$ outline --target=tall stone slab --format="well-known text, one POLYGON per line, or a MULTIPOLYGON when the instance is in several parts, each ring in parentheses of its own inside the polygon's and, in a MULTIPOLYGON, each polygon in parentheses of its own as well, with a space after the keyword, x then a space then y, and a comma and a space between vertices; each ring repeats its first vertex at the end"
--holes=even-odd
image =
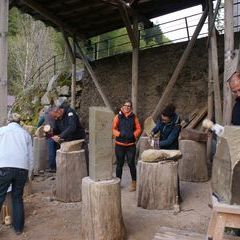
POLYGON ((89 114, 89 143, 90 141, 89 148, 89 176, 93 181, 108 180, 112 179, 112 157, 113 153, 112 140, 112 122, 114 115, 112 111, 105 107, 90 107, 89 114))
POLYGON ((214 157, 213 163, 212 180, 212 186, 213 192, 218 196, 219 200, 225 202, 229 204, 240 204, 240 190, 239 186, 240 172, 240 127, 234 126, 225 126, 223 135, 219 139, 216 153, 214 157))

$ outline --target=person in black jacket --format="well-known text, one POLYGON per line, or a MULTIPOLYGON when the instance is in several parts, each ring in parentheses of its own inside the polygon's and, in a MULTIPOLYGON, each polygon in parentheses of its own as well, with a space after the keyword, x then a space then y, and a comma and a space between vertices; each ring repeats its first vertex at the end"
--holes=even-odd
POLYGON ((51 116, 55 121, 54 120, 54 125, 52 131, 52 136, 51 138, 52 142, 52 146, 49 150, 52 154, 51 153, 52 157, 50 160, 50 167, 52 172, 56 171, 56 157, 57 143, 61 142, 62 141, 71 141, 81 139, 85 139, 85 131, 83 127, 82 127, 78 116, 76 112, 71 108, 65 104, 63 104, 51 110, 50 114, 51 116))
POLYGON ((236 97, 234 107, 233 105, 232 114, 232 118, 231 123, 234 125, 240 125, 240 74, 239 72, 235 72, 229 80, 229 85, 232 92, 236 97))
POLYGON ((152 135, 154 135, 159 132, 160 132, 159 144, 159 148, 162 149, 166 149, 170 150, 174 149, 178 149, 178 137, 181 129, 179 116, 175 113, 175 106, 172 104, 168 104, 163 110, 161 114, 161 118, 157 121, 156 125, 152 130, 152 135))

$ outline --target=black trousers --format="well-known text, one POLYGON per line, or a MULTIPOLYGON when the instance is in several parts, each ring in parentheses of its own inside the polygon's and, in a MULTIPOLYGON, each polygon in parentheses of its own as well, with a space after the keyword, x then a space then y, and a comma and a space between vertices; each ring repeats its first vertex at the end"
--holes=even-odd
POLYGON ((130 170, 131 176, 133 181, 136 181, 136 169, 135 160, 136 150, 136 146, 135 144, 130 146, 126 146, 116 145, 115 147, 115 151, 117 163, 116 170, 116 177, 120 178, 121 180, 122 174, 122 170, 124 163, 126 157, 126 159, 130 170))
POLYGON ((22 232, 24 227, 24 221, 25 219, 24 214, 24 210, 23 197, 22 199, 25 184, 27 180, 28 174, 28 170, 17 168, 0 168, 0 211, 1 209, 6 196, 9 185, 12 184, 12 190, 11 194, 12 198, 13 218, 13 226, 15 231, 19 231, 22 232))

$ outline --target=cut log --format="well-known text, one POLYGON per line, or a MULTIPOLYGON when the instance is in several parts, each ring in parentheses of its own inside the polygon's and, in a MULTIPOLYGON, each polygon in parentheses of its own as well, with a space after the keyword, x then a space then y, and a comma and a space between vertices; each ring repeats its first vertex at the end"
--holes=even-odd
POLYGON ((240 171, 240 128, 236 126, 237 127, 231 126, 225 126, 223 135, 219 139, 216 153, 214 157, 213 163, 212 180, 212 184, 213 192, 218 196, 220 201, 223 201, 229 204, 240 204, 240 191, 239 187, 240 171))
POLYGON ((138 173, 137 196, 137 206, 147 209, 173 209, 174 205, 178 203, 177 198, 178 200, 178 187, 177 174, 178 162, 172 161, 165 161, 154 163, 150 163, 139 161, 138 164, 138 173))
POLYGON ((87 176, 87 169, 85 157, 85 152, 84 150, 69 152, 62 152, 58 149, 56 160, 57 165, 56 184, 56 199, 60 201, 67 202, 74 202, 81 201, 82 197, 81 190, 81 182, 83 178, 87 176))
POLYGON ((125 239, 126 233, 122 215, 121 203, 120 186, 120 179, 115 178, 111 180, 106 180, 95 182, 89 177, 87 177, 82 180, 82 197, 83 195, 82 204, 82 239, 87 240, 121 240, 125 239))
POLYGON ((207 161, 206 156, 206 143, 193 141, 191 140, 180 140, 179 143, 179 148, 182 154, 182 158, 179 161, 179 176, 180 180, 184 181, 195 182, 201 182, 208 181, 207 161))
POLYGON ((34 137, 33 142, 33 147, 34 165, 34 170, 36 171, 45 170, 48 166, 48 151, 47 142, 46 138, 44 138, 34 137))

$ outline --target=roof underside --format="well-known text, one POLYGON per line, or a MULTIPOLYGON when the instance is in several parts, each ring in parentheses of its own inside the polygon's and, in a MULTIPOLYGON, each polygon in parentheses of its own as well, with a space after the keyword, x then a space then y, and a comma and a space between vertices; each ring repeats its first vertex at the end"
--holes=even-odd
POLYGON ((37 20, 41 20, 47 25, 52 26, 60 31, 62 29, 70 35, 75 34, 82 37, 87 38, 95 36, 114 30, 124 27, 125 25, 119 12, 119 5, 125 5, 130 18, 135 14, 139 17, 140 21, 153 18, 190 7, 205 3, 205 0, 125 0, 127 1, 119 0, 44 0, 14 0, 10 2, 10 7, 16 6, 23 12, 31 15, 37 20), (129 3, 129 5, 124 4, 129 3))

